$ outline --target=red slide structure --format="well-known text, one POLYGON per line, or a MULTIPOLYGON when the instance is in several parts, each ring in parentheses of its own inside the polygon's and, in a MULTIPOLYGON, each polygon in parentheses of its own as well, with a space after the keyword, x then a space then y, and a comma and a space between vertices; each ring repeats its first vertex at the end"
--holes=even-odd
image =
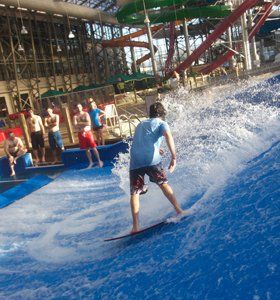
MULTIPOLYGON (((255 24, 251 29, 248 36, 250 42, 252 39, 259 30, 261 26, 262 26, 269 15, 273 6, 275 2, 271 3, 264 3, 264 4, 257 18, 254 22, 255 22, 255 24)), ((228 49, 228 51, 222 55, 216 60, 206 67, 200 70, 200 73, 205 74, 207 74, 211 72, 217 68, 222 65, 231 58, 234 54, 238 54, 238 52, 233 49, 228 49)))
MULTIPOLYGON (((192 63, 196 60, 208 49, 209 49, 214 42, 233 24, 249 9, 256 5, 260 0, 245 0, 242 4, 237 7, 231 14, 220 22, 212 33, 208 37, 198 48, 194 50, 192 54, 185 59, 175 70, 178 74, 190 67, 192 63)), ((222 61, 222 63, 229 59, 234 53, 230 57, 229 53, 228 53, 219 58, 219 63, 215 63, 215 68, 214 63, 210 65, 215 69, 222 61)), ((174 71, 170 71, 167 75, 165 79, 167 79, 171 77, 174 71)), ((250 31, 256 33, 258 30, 255 24, 254 26, 255 29, 250 31)), ((265 3, 268 4, 273 4, 271 3, 265 3)), ((270 13, 268 12, 267 16, 270 13)), ((253 35, 252 33, 251 39, 253 35)))
MULTIPOLYGON (((146 34, 147 30, 145 29, 141 29, 141 30, 115 39, 104 41, 102 41, 102 46, 105 47, 140 47, 148 49, 150 49, 149 44, 150 43, 145 42, 133 41, 130 39, 146 34)), ((139 65, 145 61, 151 58, 151 54, 149 53, 148 53, 136 61, 136 64, 139 65)), ((156 32, 162 29, 164 25, 159 25, 151 27, 151 32, 156 32)), ((156 46, 154 46, 154 51, 157 52, 157 49, 158 50, 156 46)))

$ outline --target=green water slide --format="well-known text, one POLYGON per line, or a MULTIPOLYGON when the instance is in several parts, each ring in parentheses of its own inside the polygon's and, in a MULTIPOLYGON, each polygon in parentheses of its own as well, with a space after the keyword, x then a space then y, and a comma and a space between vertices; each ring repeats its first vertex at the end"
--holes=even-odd
POLYGON ((129 24, 135 25, 144 24, 145 16, 144 9, 149 10, 148 14, 151 24, 156 24, 179 20, 186 18, 192 19, 193 18, 208 18, 206 17, 217 18, 224 17, 229 15, 231 11, 230 7, 225 5, 211 5, 214 1, 209 1, 200 2, 192 0, 187 1, 185 0, 137 0, 126 4, 119 9, 116 15, 117 18, 120 23, 129 24), (171 9, 172 5, 176 7, 176 9, 171 9), (197 6, 199 2, 201 6, 197 6), (178 8, 179 5, 182 8, 178 8))

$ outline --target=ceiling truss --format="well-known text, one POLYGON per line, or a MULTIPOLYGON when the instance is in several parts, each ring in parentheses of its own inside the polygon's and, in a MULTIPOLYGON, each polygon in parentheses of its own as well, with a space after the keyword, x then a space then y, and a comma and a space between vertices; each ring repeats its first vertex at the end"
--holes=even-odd
POLYGON ((65 2, 90 7, 97 9, 113 14, 115 14, 117 10, 116 0, 62 0, 65 2))

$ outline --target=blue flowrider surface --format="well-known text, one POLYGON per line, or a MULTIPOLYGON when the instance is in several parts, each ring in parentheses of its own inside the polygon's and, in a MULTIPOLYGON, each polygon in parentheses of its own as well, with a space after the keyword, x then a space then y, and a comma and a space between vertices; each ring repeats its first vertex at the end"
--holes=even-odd
POLYGON ((0 195, 0 208, 3 208, 24 197, 53 181, 53 179, 45 175, 38 175, 4 192, 0 195))
MULTIPOLYGON (((166 96, 164 102, 168 109, 167 119, 173 134, 177 149, 178 159, 175 171, 167 174, 169 183, 182 207, 189 213, 189 217, 179 222, 158 227, 134 238, 122 239, 111 242, 104 242, 105 237, 113 237, 130 230, 132 225, 130 205, 129 172, 129 153, 122 153, 114 166, 81 170, 73 169, 65 171, 47 186, 30 194, 18 203, 0 211, 0 299, 122 299, 239 300, 280 300, 279 277, 280 187, 279 183, 280 173, 280 109, 279 105, 280 83, 277 79, 262 82, 260 78, 254 78, 239 85, 235 83, 226 87, 216 87, 198 94, 179 89, 166 96)), ((150 190, 140 198, 140 227, 144 228, 174 213, 173 208, 157 186, 145 178, 150 190)), ((163 166, 167 169, 170 157, 168 150, 164 148, 163 166)), ((69 164, 75 160, 76 153, 70 153, 69 164)))

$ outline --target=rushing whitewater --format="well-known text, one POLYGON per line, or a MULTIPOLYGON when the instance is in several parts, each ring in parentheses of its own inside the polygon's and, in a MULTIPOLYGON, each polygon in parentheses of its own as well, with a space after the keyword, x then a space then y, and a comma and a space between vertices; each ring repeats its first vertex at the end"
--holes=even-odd
MULTIPOLYGON (((121 154, 113 170, 109 168, 65 172, 49 185, 0 211, 0 298, 47 298, 142 299, 277 299, 280 295, 278 288, 279 272, 279 184, 280 80, 258 81, 254 79, 239 84, 213 88, 199 93, 190 93, 182 88, 166 96, 164 102, 168 112, 167 118, 174 136, 178 155, 178 164, 174 173, 167 176, 182 206, 190 213, 190 217, 178 223, 172 223, 143 237, 120 242, 104 243, 104 238, 128 231, 131 225, 129 198, 128 165, 129 154, 121 154)), ((171 206, 154 185, 150 184, 149 193, 141 197, 141 210, 140 221, 143 226, 164 218, 172 212, 171 206)), ((165 165, 169 159, 169 150, 165 148, 165 165)))

